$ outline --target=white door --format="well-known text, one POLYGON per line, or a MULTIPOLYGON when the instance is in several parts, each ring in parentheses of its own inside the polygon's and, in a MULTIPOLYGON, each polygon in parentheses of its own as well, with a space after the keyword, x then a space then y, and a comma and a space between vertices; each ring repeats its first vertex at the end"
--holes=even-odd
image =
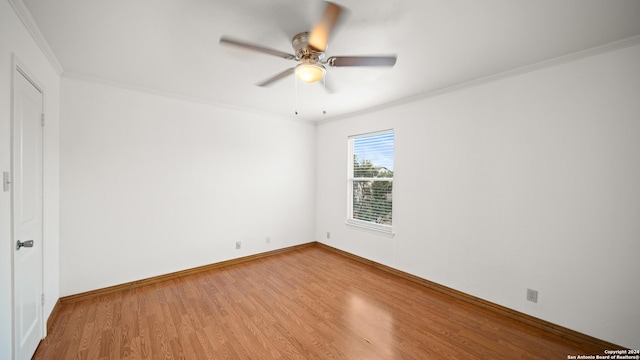
POLYGON ((42 128, 43 98, 41 91, 16 68, 14 74, 12 140, 12 166, 13 184, 12 191, 13 245, 14 250, 13 263, 14 313, 14 338, 15 360, 31 359, 43 335, 42 297, 43 289, 43 243, 43 203, 42 128))

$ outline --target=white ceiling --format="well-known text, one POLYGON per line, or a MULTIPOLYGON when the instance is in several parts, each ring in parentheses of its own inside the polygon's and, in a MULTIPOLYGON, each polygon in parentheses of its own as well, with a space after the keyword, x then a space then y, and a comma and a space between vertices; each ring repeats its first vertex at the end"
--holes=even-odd
POLYGON ((640 0, 340 0, 339 4, 347 8, 350 13, 329 45, 327 55, 368 55, 397 54, 398 60, 394 68, 328 68, 327 82, 336 93, 328 95, 319 84, 296 83, 293 76, 264 89, 254 84, 294 65, 292 61, 235 48, 220 46, 218 42, 222 34, 292 53, 290 39, 296 33, 309 30, 322 14, 324 4, 316 0, 55 0, 12 0, 24 3, 62 67, 64 76, 100 80, 146 90, 283 116, 314 120, 340 116, 416 96, 635 36, 640 35, 640 0))

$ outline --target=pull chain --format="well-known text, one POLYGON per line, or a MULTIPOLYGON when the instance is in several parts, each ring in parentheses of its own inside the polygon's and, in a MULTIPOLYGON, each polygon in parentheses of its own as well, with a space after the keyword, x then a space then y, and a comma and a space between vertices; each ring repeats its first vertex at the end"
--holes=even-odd
POLYGON ((298 81, 297 76, 294 76, 295 90, 295 115, 298 115, 298 110, 297 112, 298 104, 298 81))
MULTIPOLYGON (((325 72, 325 75, 323 77, 323 84, 325 92, 325 95, 329 92, 327 88, 326 83, 327 74, 325 72)), ((322 106, 326 109, 326 102, 327 96, 324 96, 325 102, 324 106, 322 106)), ((324 110, 322 112, 323 115, 326 115, 326 110, 324 110)))

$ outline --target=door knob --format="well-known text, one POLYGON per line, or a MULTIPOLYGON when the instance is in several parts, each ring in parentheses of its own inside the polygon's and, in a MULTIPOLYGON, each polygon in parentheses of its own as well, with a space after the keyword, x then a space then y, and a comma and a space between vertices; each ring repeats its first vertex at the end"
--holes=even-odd
POLYGON ((32 240, 25 241, 23 242, 19 240, 18 239, 16 246, 16 250, 18 250, 22 247, 33 247, 34 243, 34 241, 32 240))

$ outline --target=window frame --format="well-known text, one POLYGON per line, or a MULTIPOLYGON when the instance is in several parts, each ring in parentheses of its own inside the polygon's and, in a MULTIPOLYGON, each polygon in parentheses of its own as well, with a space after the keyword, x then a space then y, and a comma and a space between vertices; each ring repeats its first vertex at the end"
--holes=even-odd
MULTIPOLYGON (((382 177, 376 178, 354 178, 354 139, 374 135, 388 133, 393 133, 394 139, 394 164, 395 162, 395 129, 388 129, 378 131, 348 136, 348 154, 347 177, 347 218, 344 224, 357 229, 364 230, 378 234, 384 235, 390 237, 394 237, 393 225, 381 224, 373 222, 356 219, 353 218, 353 190, 355 181, 384 181, 394 183, 395 171, 393 177, 387 178, 382 177)), ((394 188, 391 189, 392 206, 391 210, 393 215, 394 208, 393 205, 393 198, 394 188)))

